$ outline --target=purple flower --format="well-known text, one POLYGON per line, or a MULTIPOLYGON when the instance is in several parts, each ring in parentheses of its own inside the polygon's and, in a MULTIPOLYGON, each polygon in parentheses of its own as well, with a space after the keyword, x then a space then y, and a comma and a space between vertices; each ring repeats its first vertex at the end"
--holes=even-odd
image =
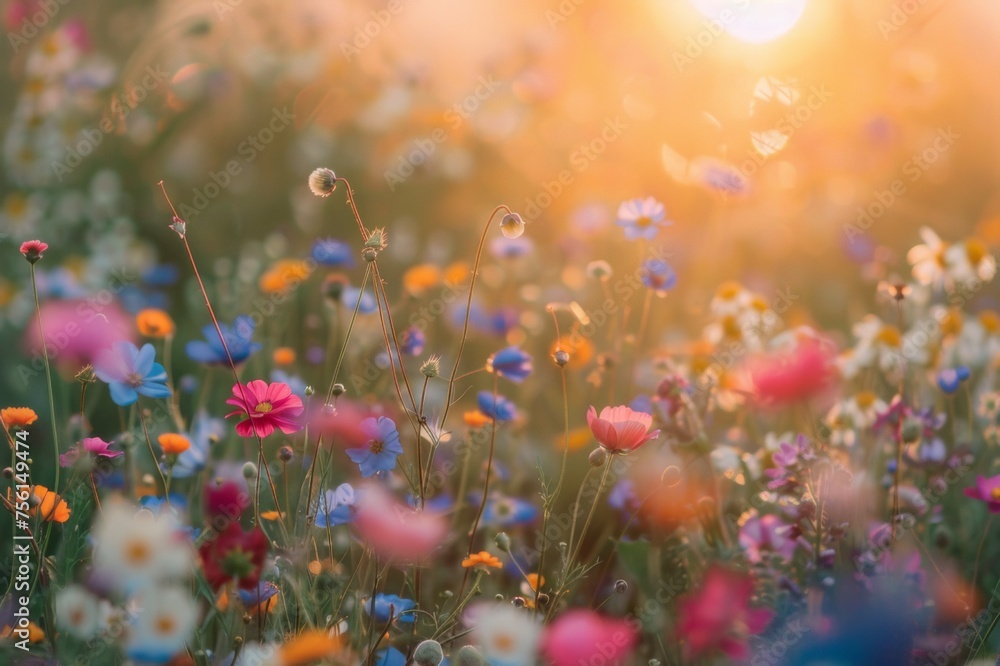
POLYGON ((418 356, 423 352, 426 342, 426 337, 423 331, 417 326, 411 326, 403 331, 401 338, 401 352, 406 355, 413 356, 418 356))
POLYGON ((368 443, 364 447, 345 450, 348 457, 357 464, 363 477, 370 477, 378 472, 392 470, 396 465, 396 458, 403 453, 399 435, 395 423, 387 417, 370 417, 362 421, 359 427, 368 439, 368 443))
POLYGON ((964 365, 953 369, 946 369, 939 372, 937 376, 937 384, 942 391, 947 394, 952 394, 956 392, 964 381, 970 377, 970 369, 964 365))
POLYGON ((318 239, 313 245, 311 252, 312 258, 319 263, 328 266, 347 268, 352 268, 355 264, 353 251, 347 243, 333 238, 318 239))
POLYGON ((487 370, 516 383, 520 383, 532 373, 532 357, 517 346, 512 346, 501 350, 489 357, 486 366, 487 370))
POLYGON ((334 490, 328 490, 321 494, 314 508, 316 527, 321 528, 333 527, 353 521, 356 514, 356 494, 354 488, 349 483, 343 483, 334 490))
POLYGON ((798 544, 793 535, 793 527, 782 522, 778 516, 769 514, 764 516, 753 515, 742 524, 739 533, 739 542, 751 563, 762 562, 762 552, 771 552, 779 554, 786 561, 790 560, 798 544))
POLYGON ((94 366, 95 373, 101 381, 108 383, 112 399, 118 406, 128 406, 136 402, 140 394, 154 398, 165 398, 172 394, 167 384, 167 375, 163 365, 154 362, 155 350, 149 342, 140 349, 130 342, 120 341, 111 348, 98 353, 94 366))
POLYGON ((617 212, 616 225, 623 227, 627 239, 632 240, 643 238, 649 240, 655 238, 661 226, 667 226, 672 223, 665 220, 665 212, 663 204, 651 197, 647 197, 643 199, 635 199, 621 203, 617 212))
POLYGON ((665 293, 676 285, 677 278, 675 273, 668 263, 659 259, 651 259, 644 262, 640 272, 643 285, 661 295, 665 293))
POLYGON ((498 423, 510 421, 516 418, 517 414, 516 407, 513 402, 498 393, 495 397, 491 391, 481 391, 477 397, 478 406, 480 411, 498 423))
POLYGON ((261 349, 262 345, 251 341, 255 326, 253 320, 250 316, 243 315, 236 318, 232 326, 219 323, 219 328, 222 332, 222 339, 214 324, 209 324, 203 327, 202 332, 205 340, 189 341, 185 347, 186 354, 196 362, 212 365, 221 365, 228 364, 230 356, 233 363, 239 363, 246 360, 251 355, 261 349), (225 353, 228 347, 229 356, 225 353))
POLYGON ((120 451, 114 451, 109 448, 112 444, 97 437, 92 437, 81 440, 78 445, 66 453, 59 455, 60 467, 70 467, 79 459, 81 455, 90 454, 96 457, 114 458, 124 454, 120 451))

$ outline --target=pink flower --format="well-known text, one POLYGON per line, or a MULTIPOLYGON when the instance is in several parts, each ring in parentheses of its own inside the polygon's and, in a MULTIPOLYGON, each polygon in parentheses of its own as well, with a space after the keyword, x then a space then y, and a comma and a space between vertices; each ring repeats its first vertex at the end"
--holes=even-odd
POLYGON ((626 406, 610 407, 603 408, 598 418, 595 407, 591 406, 587 414, 588 424, 599 444, 612 453, 626 453, 634 450, 657 437, 661 431, 648 432, 652 422, 652 415, 635 411, 626 406))
POLYGON ((420 562, 441 545, 448 533, 448 525, 443 515, 430 510, 418 511, 395 500, 379 485, 368 485, 359 490, 357 504, 357 517, 354 524, 360 536, 381 560, 398 564, 411 564, 420 562))
POLYGON ((65 467, 70 467, 77 461, 82 454, 91 454, 97 457, 114 458, 124 454, 120 451, 114 451, 109 448, 111 444, 98 437, 92 437, 81 440, 78 445, 66 453, 59 456, 60 466, 65 467))
POLYGON ((600 657, 600 663, 610 665, 631 663, 629 658, 637 637, 635 628, 628 621, 617 619, 605 618, 590 610, 578 610, 569 611, 561 615, 547 630, 542 640, 542 652, 553 666, 574 666, 592 663, 595 657, 600 657))
POLYGON ((39 240, 30 240, 22 243, 20 247, 20 251, 25 258, 31 263, 33 264, 42 258, 43 254, 49 247, 47 244, 39 240))
POLYGON ((830 386, 834 377, 834 367, 831 355, 816 341, 803 341, 793 351, 773 355, 760 360, 751 369, 751 375, 759 398, 765 403, 783 403, 806 399, 825 392, 830 386))
POLYGON ((762 553, 767 552, 778 553, 785 561, 789 561, 799 543, 794 532, 795 528, 784 523, 778 516, 771 514, 760 516, 754 514, 746 520, 740 528, 739 535, 739 543, 746 553, 748 561, 759 564, 762 560, 762 553))
MULTIPOLYGON (((41 315, 43 331, 50 359, 64 369, 73 373, 77 372, 82 365, 94 363, 101 352, 119 341, 134 341, 132 330, 133 317, 127 314, 114 302, 107 302, 96 299, 89 300, 52 300, 41 304, 41 315)), ((30 358, 41 358, 41 337, 37 326, 28 326, 24 335, 24 350, 30 358)))
POLYGON ((227 417, 246 414, 251 418, 236 424, 237 433, 245 438, 257 435, 265 438, 278 428, 286 435, 302 430, 302 426, 296 419, 305 410, 300 398, 293 394, 289 386, 281 382, 268 383, 261 380, 252 380, 247 385, 237 384, 233 387, 233 396, 226 403, 241 408, 228 414, 227 417))
POLYGON ((750 653, 747 644, 748 637, 762 632, 773 617, 773 611, 766 609, 751 609, 748 605, 753 592, 752 577, 716 565, 708 570, 699 589, 679 603, 680 618, 677 630, 678 637, 686 642, 685 650, 689 658, 694 659, 717 648, 732 659, 746 659, 750 653))
POLYGON ((980 475, 977 478, 976 485, 964 489, 965 495, 971 498, 984 501, 991 513, 1000 513, 1000 475, 987 478, 980 475))

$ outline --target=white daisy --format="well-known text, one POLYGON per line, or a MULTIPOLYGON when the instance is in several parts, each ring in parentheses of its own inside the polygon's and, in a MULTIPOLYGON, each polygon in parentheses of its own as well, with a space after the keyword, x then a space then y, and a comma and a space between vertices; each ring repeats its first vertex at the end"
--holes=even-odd
POLYGON ((80 585, 72 584, 58 592, 55 601, 55 607, 56 621, 59 627, 75 637, 85 641, 95 636, 102 623, 100 608, 97 598, 80 585))
POLYGON ((473 637, 476 644, 480 646, 489 663, 498 666, 516 666, 535 663, 541 631, 541 625, 533 619, 531 612, 506 604, 484 603, 470 609, 470 618, 475 626, 473 637))
POLYGON ((129 630, 125 645, 125 649, 129 657, 141 662, 162 663, 183 649, 198 623, 200 615, 198 605, 187 590, 179 587, 149 588, 138 598, 139 611, 129 630))
POLYGON ((948 247, 933 230, 927 227, 922 227, 919 232, 924 243, 911 248, 907 255, 907 259, 912 266, 912 272, 914 277, 920 284, 929 285, 939 284, 943 279, 945 274, 945 253, 948 247))

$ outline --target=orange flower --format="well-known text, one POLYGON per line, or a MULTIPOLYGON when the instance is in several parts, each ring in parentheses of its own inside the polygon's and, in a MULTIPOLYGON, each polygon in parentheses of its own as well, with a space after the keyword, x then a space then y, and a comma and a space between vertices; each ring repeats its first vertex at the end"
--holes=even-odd
POLYGON ((158 436, 158 442, 165 454, 179 454, 190 448, 190 442, 187 437, 176 433, 164 433, 158 436))
POLYGON ((557 450, 562 450, 567 447, 571 451, 579 450, 593 441, 593 435, 588 426, 582 426, 569 431, 568 442, 565 434, 558 435, 555 439, 555 446, 557 450))
POLYGON ((569 361, 566 367, 572 369, 580 368, 585 366, 590 362, 594 355, 594 349, 592 343, 585 337, 579 334, 562 334, 553 345, 549 353, 553 354, 560 349, 569 353, 569 361))
POLYGON ((449 265, 444 272, 444 280, 446 284, 456 286, 464 283, 471 273, 471 269, 468 263, 459 261, 449 265))
POLYGON ((533 592, 537 590, 539 585, 544 585, 545 581, 544 577, 536 573, 530 573, 532 574, 527 574, 526 578, 531 591, 533 592))
POLYGON ((269 511, 265 511, 260 513, 260 518, 264 520, 274 521, 283 519, 285 515, 285 512, 281 512, 274 510, 269 511))
POLYGON ((469 556, 462 561, 463 568, 479 567, 488 573, 489 568, 502 568, 502 563, 498 558, 487 551, 480 551, 469 556))
POLYGON ((465 412, 463 416, 466 425, 472 428, 479 428, 490 422, 492 420, 485 414, 477 409, 473 411, 465 412))
POLYGON ((421 264, 411 268, 405 272, 402 278, 404 289, 414 296, 418 296, 441 282, 442 278, 442 273, 440 268, 432 264, 421 264))
POLYGON ((23 428, 34 423, 38 418, 37 414, 31 409, 26 407, 10 407, 0 410, 0 418, 5 430, 9 430, 11 427, 18 426, 23 428))
MULTIPOLYGON (((29 643, 34 644, 41 643, 45 638, 44 631, 37 625, 33 622, 29 622, 27 629, 28 631, 28 639, 29 643)), ((13 632, 13 627, 9 625, 5 625, 0 631, 0 639, 5 639, 11 637, 13 632)))
POLYGON ((282 259, 278 261, 260 277, 259 284, 260 289, 267 293, 284 293, 295 287, 309 277, 311 271, 308 263, 301 260, 282 259))
POLYGON ((337 638, 331 638, 326 631, 315 629, 306 631, 290 640, 281 647, 278 661, 284 666, 298 666, 331 656, 334 652, 339 651, 342 646, 341 640, 337 638))
POLYGON ((34 516, 40 512, 44 521, 54 520, 55 522, 62 523, 66 522, 69 518, 71 513, 67 504, 59 495, 52 491, 41 485, 35 485, 33 489, 33 493, 39 500, 39 504, 29 510, 29 515, 34 516))
POLYGON ((274 350, 273 355, 273 362, 277 365, 289 365, 295 362, 296 358, 296 354, 295 350, 289 347, 279 347, 274 350))
POLYGON ((175 324, 167 312, 156 308, 148 308, 140 311, 136 316, 136 325, 141 335, 151 338, 163 338, 173 334, 175 328, 175 324))

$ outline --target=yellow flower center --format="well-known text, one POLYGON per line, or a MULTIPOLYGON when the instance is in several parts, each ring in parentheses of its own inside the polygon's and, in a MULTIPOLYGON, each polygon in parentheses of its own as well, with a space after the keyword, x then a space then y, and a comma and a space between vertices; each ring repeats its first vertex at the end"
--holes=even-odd
POLYGON ((899 330, 894 326, 883 326, 875 338, 875 340, 888 346, 899 347, 901 343, 901 335, 899 330))
POLYGON ((369 444, 369 448, 372 453, 377 454, 381 453, 384 448, 384 444, 381 440, 375 439, 369 444))
POLYGON ((514 647, 516 643, 514 638, 511 635, 503 633, 494 634, 493 641, 494 646, 497 652, 502 654, 510 652, 514 647))
POLYGON ((147 543, 140 541, 132 541, 126 545, 124 552, 126 561, 130 564, 136 566, 140 566, 147 562, 151 555, 151 551, 147 543))
POLYGON ((942 328, 942 333, 945 335, 956 335, 961 331, 963 324, 963 318, 962 313, 958 310, 953 308, 948 310, 941 322, 942 328))
POLYGON ((635 222, 636 226, 641 228, 645 228, 651 226, 653 222, 651 218, 647 216, 640 216, 635 222))
POLYGON ((269 402, 265 401, 257 404, 254 411, 258 413, 265 414, 271 412, 274 406, 269 402))
POLYGON ((176 622, 173 617, 165 615, 161 615, 157 619, 154 625, 157 632, 162 635, 168 635, 174 632, 176 626, 176 622))
POLYGON ((10 194, 5 201, 5 208, 8 215, 14 217, 20 217, 25 211, 27 207, 27 199, 23 196, 19 194, 10 194))
POLYGON ((977 265, 985 258, 988 253, 987 248, 983 242, 975 238, 966 239, 965 248, 968 259, 973 266, 977 265))
POLYGON ((1000 501, 1000 487, 996 487, 991 490, 990 495, 991 499, 995 501, 1000 501))
POLYGON ((742 338, 741 334, 742 332, 734 316, 727 316, 722 319, 721 324, 724 335, 727 339, 733 339, 738 340, 742 338))
POLYGON ((995 311, 987 310, 979 313, 978 318, 981 325, 990 333, 995 333, 1000 332, 1000 315, 995 311))
POLYGON ((742 290, 742 286, 739 282, 733 281, 727 281, 719 286, 716 294, 719 299, 726 300, 731 300, 737 297, 742 290))
POLYGON ((862 409, 868 409, 873 405, 876 399, 876 394, 871 391, 860 391, 855 397, 856 404, 862 409))

